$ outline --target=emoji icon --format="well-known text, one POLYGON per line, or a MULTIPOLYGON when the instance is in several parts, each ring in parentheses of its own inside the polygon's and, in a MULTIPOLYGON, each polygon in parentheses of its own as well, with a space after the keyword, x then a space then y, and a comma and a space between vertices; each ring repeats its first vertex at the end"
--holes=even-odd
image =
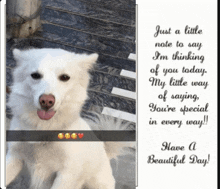
POLYGON ((63 133, 59 133, 58 136, 59 139, 63 139, 64 138, 64 134, 63 133))
POLYGON ((70 137, 70 133, 66 133, 65 136, 66 139, 69 139, 70 137))
POLYGON ((83 138, 84 134, 85 133, 78 133, 78 135, 80 139, 83 138))
POLYGON ((77 134, 76 133, 72 133, 71 136, 72 139, 77 139, 77 134))

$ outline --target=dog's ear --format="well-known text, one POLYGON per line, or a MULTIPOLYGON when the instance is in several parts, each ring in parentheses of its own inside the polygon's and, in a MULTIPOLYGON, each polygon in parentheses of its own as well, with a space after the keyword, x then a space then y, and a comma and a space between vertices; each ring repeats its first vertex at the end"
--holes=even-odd
POLYGON ((82 65, 84 69, 88 70, 91 69, 96 62, 98 58, 99 55, 96 53, 92 53, 94 54, 87 55, 83 57, 83 60, 81 65, 82 65))
POLYGON ((22 51, 18 49, 13 49, 12 54, 13 52, 13 56, 18 65, 20 65, 21 60, 23 59, 22 55, 22 51))

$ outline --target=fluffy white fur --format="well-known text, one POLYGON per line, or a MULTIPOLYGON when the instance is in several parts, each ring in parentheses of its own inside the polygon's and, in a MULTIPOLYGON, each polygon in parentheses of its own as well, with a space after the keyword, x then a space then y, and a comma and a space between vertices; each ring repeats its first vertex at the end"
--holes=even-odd
MULTIPOLYGON (((98 59, 98 54, 85 55, 87 54, 77 54, 58 49, 34 49, 22 51, 15 49, 13 52, 17 65, 13 75, 14 81, 8 105, 12 108, 13 114, 13 118, 10 125, 11 130, 84 130, 91 130, 90 126, 79 115, 81 109, 87 97, 87 89, 89 81, 89 76, 88 71, 98 59), (40 107, 39 98, 42 94, 53 94, 55 98, 54 110, 56 111, 55 115, 49 120, 42 120, 37 116, 37 111, 40 107), (61 74, 67 74, 71 78, 66 82, 60 81, 58 78, 61 74), (34 72, 39 72, 43 77, 38 80, 34 80, 30 74, 34 72)), ((102 142, 9 142, 9 146, 7 156, 6 185, 9 185, 16 177, 25 165, 28 169, 31 179, 31 188, 34 189, 80 189, 85 185, 95 189, 115 189, 115 183, 110 164, 109 157, 115 156, 115 152, 117 153, 120 146, 106 145, 102 142)))

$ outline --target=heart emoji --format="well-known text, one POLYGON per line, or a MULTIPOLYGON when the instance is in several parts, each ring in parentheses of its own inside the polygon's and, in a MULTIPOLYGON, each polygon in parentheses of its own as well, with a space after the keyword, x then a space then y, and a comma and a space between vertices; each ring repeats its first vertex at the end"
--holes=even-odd
POLYGON ((83 138, 84 134, 85 133, 78 133, 78 135, 80 139, 83 138))

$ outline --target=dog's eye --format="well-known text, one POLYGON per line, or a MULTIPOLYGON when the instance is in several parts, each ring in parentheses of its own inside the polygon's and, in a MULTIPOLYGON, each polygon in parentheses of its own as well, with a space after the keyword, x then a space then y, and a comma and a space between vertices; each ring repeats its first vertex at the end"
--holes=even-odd
POLYGON ((59 75, 59 79, 62 81, 68 81, 70 78, 68 75, 64 74, 60 76, 59 75))
POLYGON ((31 77, 36 80, 37 79, 41 79, 42 77, 42 75, 36 72, 37 73, 33 73, 32 72, 31 77))

